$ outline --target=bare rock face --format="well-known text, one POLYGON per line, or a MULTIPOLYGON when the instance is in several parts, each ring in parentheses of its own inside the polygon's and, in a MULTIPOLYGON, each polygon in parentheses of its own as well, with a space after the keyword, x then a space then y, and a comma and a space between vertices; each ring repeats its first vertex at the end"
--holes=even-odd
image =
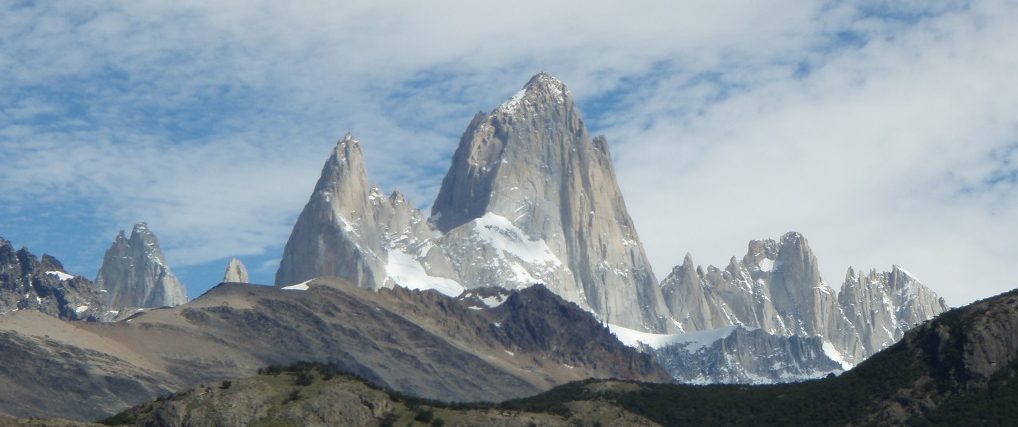
POLYGON ((249 278, 246 266, 238 258, 231 258, 225 271, 223 282, 230 283, 249 283, 249 278))
POLYGON ((88 320, 95 321, 110 320, 117 313, 108 311, 104 301, 97 287, 90 281, 83 277, 67 273, 60 261, 45 253, 40 260, 26 248, 15 251, 10 242, 0 238, 0 315, 6 314, 22 310, 33 310, 66 320, 88 320))
POLYGON ((739 262, 734 256, 724 270, 712 266, 694 269, 690 256, 661 283, 674 322, 686 331, 711 330, 733 325, 761 328, 764 332, 778 336, 820 337, 847 362, 855 364, 901 338, 904 332, 917 324, 932 318, 946 309, 944 301, 898 266, 888 273, 871 272, 869 276, 859 276, 851 269, 839 296, 820 276, 818 262, 801 233, 786 233, 779 241, 770 240, 750 241, 746 255, 739 262))
POLYGON ((860 334, 867 355, 873 354, 901 339, 905 332, 947 310, 946 302, 901 267, 895 265, 890 272, 879 272, 872 270, 866 275, 858 274, 850 267, 839 295, 839 303, 860 334))
POLYGON ((159 246, 158 240, 145 223, 137 223, 134 227, 128 240, 123 231, 119 233, 111 247, 107 251, 95 282, 98 287, 104 291, 110 307, 139 307, 146 308, 181 305, 187 302, 186 287, 172 273, 159 246))
POLYGON ((706 270, 699 268, 696 274, 690 273, 693 264, 690 259, 663 281, 663 292, 668 295, 674 321, 687 330, 708 330, 733 325, 741 325, 761 329, 766 333, 778 336, 819 336, 834 346, 848 362, 856 363, 866 356, 853 326, 839 306, 835 291, 821 279, 817 261, 806 240, 800 233, 786 233, 779 241, 770 240, 750 241, 746 255, 740 261, 733 257, 724 271, 710 265, 706 270), (683 296, 691 299, 680 302, 683 296))
POLYGON ((513 252, 510 256, 496 256, 518 274, 494 283, 486 271, 461 271, 461 283, 485 281, 490 285, 517 287, 532 279, 539 280, 558 294, 589 309, 607 322, 644 330, 662 331, 669 326, 662 315, 667 310, 617 184, 606 140, 602 136, 591 139, 569 91, 561 81, 544 73, 534 76, 522 90, 489 114, 476 116, 464 134, 432 209, 432 221, 454 241, 446 245, 455 248, 463 235, 486 229, 502 235, 510 235, 525 244, 537 242, 538 256, 520 260, 519 251, 504 251, 497 242, 481 250, 490 254, 513 252))
POLYGON ((700 331, 713 329, 734 324, 736 320, 730 310, 716 293, 716 289, 708 286, 705 280, 701 279, 704 275, 703 270, 696 267, 691 255, 687 253, 682 264, 675 267, 662 283, 663 296, 670 313, 676 314, 674 321, 681 331, 700 331))
MULTIPOLYGON (((377 289, 410 282, 399 273, 408 271, 405 276, 420 277, 409 273, 423 273, 423 268, 415 258, 429 242, 432 236, 430 227, 419 210, 415 209, 400 192, 395 192, 386 198, 379 188, 369 185, 360 143, 349 134, 338 142, 324 168, 313 194, 298 219, 284 250, 284 254, 275 281, 277 285, 282 286, 303 282, 316 277, 331 276, 349 280, 364 288, 377 289)), ((454 295, 462 291, 462 287, 447 279, 445 293, 454 295)))
POLYGON ((514 96, 489 114, 478 114, 465 131, 428 220, 397 192, 388 197, 369 184, 359 143, 348 135, 336 146, 287 243, 275 283, 282 287, 322 276, 342 277, 370 290, 398 285, 415 289, 430 288, 454 296, 465 289, 492 286, 515 289, 541 283, 560 296, 593 312, 600 320, 640 330, 659 331, 674 329, 667 321, 667 309, 616 182, 605 138, 590 138, 566 85, 547 74, 539 74, 514 96))
POLYGON ((830 373, 842 371, 843 366, 825 352, 823 339, 819 337, 789 336, 772 335, 760 329, 751 330, 741 327, 727 328, 728 334, 710 343, 680 343, 650 350, 655 359, 670 372, 676 382, 692 384, 766 384, 801 381, 823 377, 830 373))

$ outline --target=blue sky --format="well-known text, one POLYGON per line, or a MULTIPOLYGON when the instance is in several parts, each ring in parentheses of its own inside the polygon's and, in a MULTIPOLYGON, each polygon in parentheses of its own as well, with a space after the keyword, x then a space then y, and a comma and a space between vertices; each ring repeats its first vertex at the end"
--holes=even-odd
POLYGON ((271 2, 0 2, 0 111, 0 236, 38 252, 55 254, 72 272, 93 277, 116 231, 146 220, 159 237, 170 263, 195 297, 218 281, 230 256, 245 260, 255 281, 269 284, 293 222, 306 201, 332 144, 349 130, 364 143, 370 178, 388 191, 398 187, 423 209, 432 201, 460 135, 474 113, 494 108, 540 70, 561 77, 576 97, 593 132, 607 135, 627 202, 659 279, 689 251, 700 264, 722 264, 744 253, 746 242, 795 230, 806 234, 820 259, 826 281, 838 288, 848 267, 886 269, 901 263, 956 306, 1018 286, 1016 274, 1018 135, 1018 6, 1013 2, 813 2, 772 0, 701 2, 502 2, 479 7, 476 2, 302 2, 296 6, 271 2))

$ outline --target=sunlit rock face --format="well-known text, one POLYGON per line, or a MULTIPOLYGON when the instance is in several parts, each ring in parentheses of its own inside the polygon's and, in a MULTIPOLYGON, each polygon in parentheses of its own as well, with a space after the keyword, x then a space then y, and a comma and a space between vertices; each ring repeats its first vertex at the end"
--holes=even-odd
POLYGON ((412 288, 432 288, 451 294, 482 286, 517 288, 542 283, 559 295, 593 312, 600 320, 642 330, 663 331, 675 328, 667 320, 667 309, 616 182, 607 143, 603 137, 591 138, 569 91, 562 82, 544 73, 534 76, 522 90, 488 114, 478 113, 465 131, 428 219, 397 193, 385 198, 380 190, 369 185, 359 144, 350 136, 340 142, 329 159, 312 196, 294 227, 275 280, 277 285, 295 284, 317 276, 339 276, 373 289, 400 284, 412 288))
POLYGON ((95 283, 103 291, 108 303, 112 307, 140 307, 144 308, 181 305, 187 302, 186 287, 172 273, 159 246, 158 240, 145 223, 137 223, 128 239, 122 230, 105 254, 102 265, 98 273, 95 283))

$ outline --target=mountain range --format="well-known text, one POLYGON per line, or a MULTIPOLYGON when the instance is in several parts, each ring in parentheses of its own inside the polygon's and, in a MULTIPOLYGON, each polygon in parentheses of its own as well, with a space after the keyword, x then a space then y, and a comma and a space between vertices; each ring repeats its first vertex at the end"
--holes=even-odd
MULTIPOLYGON (((521 90, 491 112, 476 114, 465 131, 428 217, 396 190, 389 195, 370 183, 360 143, 349 133, 337 143, 286 245, 275 285, 288 286, 319 276, 340 276, 371 290, 399 286, 457 295, 466 289, 494 286, 513 290, 539 283, 587 310, 614 329, 676 336, 663 341, 681 341, 684 333, 720 329, 736 325, 764 331, 779 346, 758 352, 783 352, 788 337, 822 337, 798 358, 785 354, 786 364, 802 365, 792 377, 765 366, 713 367, 724 370, 743 370, 725 378, 703 372, 675 371, 675 379, 701 378, 710 382, 763 378, 767 381, 810 378, 847 368, 901 338, 904 330, 947 309, 943 300, 900 267, 859 278, 851 271, 840 293, 822 281, 818 262, 803 235, 791 232, 776 240, 751 241, 741 261, 733 257, 725 269, 695 267, 690 255, 658 284, 616 181, 607 140, 602 136, 590 137, 570 91, 560 80, 543 73, 534 76, 521 90), (818 366, 841 366, 832 371, 818 366)), ((685 348, 671 347, 669 359, 681 358, 685 348)))
POLYGON ((606 137, 591 137, 569 89, 560 80, 541 72, 495 110, 476 114, 467 126, 429 214, 425 214, 397 190, 387 195, 369 180, 360 142, 349 133, 334 146, 285 246, 273 287, 250 284, 246 267, 236 258, 227 263, 222 283, 191 302, 168 265, 156 237, 145 223, 136 223, 129 237, 121 230, 106 253, 95 282, 68 273, 53 256, 39 258, 0 239, 0 385, 11 392, 0 397, 0 412, 13 416, 58 416, 76 419, 96 419, 171 391, 248 376, 268 366, 315 361, 399 393, 446 401, 499 401, 531 395, 574 380, 602 378, 665 382, 758 384, 807 380, 844 372, 902 339, 907 331, 947 310, 945 302, 902 267, 861 273, 850 267, 839 292, 821 279, 819 263, 804 236, 793 231, 776 239, 752 240, 743 258, 732 257, 725 268, 696 266, 690 254, 659 283, 651 267, 616 180, 606 137))

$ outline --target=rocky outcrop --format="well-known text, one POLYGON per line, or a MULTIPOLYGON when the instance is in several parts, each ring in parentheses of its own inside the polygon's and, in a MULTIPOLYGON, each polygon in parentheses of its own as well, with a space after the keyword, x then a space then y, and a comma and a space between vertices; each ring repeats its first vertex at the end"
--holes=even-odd
POLYGON ((223 282, 230 283, 249 283, 249 278, 246 266, 238 258, 231 258, 226 268, 224 275, 223 282))
POLYGON ((432 288, 453 296, 466 288, 493 286, 514 289, 541 283, 559 295, 586 308, 605 321, 642 330, 663 331, 672 328, 665 315, 667 309, 616 182, 607 143, 603 137, 591 138, 565 84, 546 74, 538 74, 515 96, 488 114, 478 114, 466 129, 427 221, 398 192, 385 198, 379 189, 369 186, 358 142, 348 135, 337 145, 289 239, 276 278, 276 285, 289 285, 320 276, 341 276, 371 290, 396 285, 413 288, 432 288))
POLYGON ((800 233, 786 233, 779 241, 770 240, 750 241, 746 255, 740 261, 733 257, 724 271, 713 266, 694 269, 690 256, 662 282, 662 288, 670 307, 673 320, 687 331, 716 329, 727 326, 738 325, 761 329, 768 334, 779 336, 821 337, 831 344, 853 364, 867 356, 854 326, 839 307, 836 292, 821 279, 817 261, 806 240, 800 233))
POLYGON ((174 306, 187 302, 186 287, 172 273, 159 246, 158 239, 149 229, 145 223, 137 223, 128 239, 121 230, 112 245, 106 252, 95 282, 103 292, 109 305, 114 308, 133 307, 151 307, 174 306))
POLYGON ((786 233, 780 240, 751 241, 741 261, 733 257, 725 269, 695 267, 690 255, 662 281, 663 293, 674 322, 685 331, 711 330, 733 325, 761 328, 766 333, 778 336, 820 337, 848 362, 854 365, 900 339, 907 330, 948 309, 943 300, 902 268, 894 265, 891 272, 879 273, 874 270, 867 275, 859 275, 851 267, 839 294, 820 278, 818 262, 801 233, 786 233))
POLYGON ((873 354, 901 339, 905 332, 947 310, 945 301, 905 270, 895 264, 889 272, 879 272, 872 270, 866 275, 856 273, 853 268, 849 268, 845 281, 838 296, 841 307, 858 331, 867 355, 873 354))
MULTIPOLYGON (((432 209, 432 218, 440 230, 456 236, 462 228, 475 229, 493 219, 508 222, 525 240, 545 243, 552 257, 541 258, 533 262, 509 262, 538 277, 553 291, 588 308, 606 322, 647 330, 661 331, 667 328, 664 315, 666 310, 655 279, 617 184, 606 139, 602 137, 591 138, 569 91, 561 81, 543 73, 533 77, 522 90, 489 114, 476 116, 462 138, 432 209)), ((460 279, 464 283, 473 283, 479 278, 469 273, 460 279)))
POLYGON ((821 337, 779 336, 770 334, 760 329, 748 329, 741 327, 725 328, 727 335, 711 342, 692 340, 649 350, 656 360, 668 371, 676 382, 694 384, 766 384, 801 381, 823 377, 834 372, 840 372, 845 368, 834 354, 827 354, 824 341, 821 337))
POLYGON ((86 278, 68 273, 58 259, 46 254, 39 259, 26 248, 15 251, 10 242, 0 238, 0 315, 23 310, 32 310, 68 320, 89 320, 96 321, 112 319, 117 314, 107 309, 104 299, 95 285, 86 278))
MULTIPOLYGON (((325 165, 311 197, 301 213, 288 240, 275 281, 276 285, 283 286, 303 282, 312 278, 329 276, 347 279, 364 288, 375 289, 394 286, 398 280, 412 287, 430 287, 425 283, 412 282, 400 276, 401 271, 423 272, 423 267, 409 253, 419 253, 432 237, 431 229, 421 213, 411 205, 401 193, 397 192, 385 197, 379 188, 369 185, 360 143, 349 134, 338 142, 325 165)), ((448 293, 455 294, 463 289, 447 279, 448 293)), ((422 275, 406 274, 416 279, 422 275)))

